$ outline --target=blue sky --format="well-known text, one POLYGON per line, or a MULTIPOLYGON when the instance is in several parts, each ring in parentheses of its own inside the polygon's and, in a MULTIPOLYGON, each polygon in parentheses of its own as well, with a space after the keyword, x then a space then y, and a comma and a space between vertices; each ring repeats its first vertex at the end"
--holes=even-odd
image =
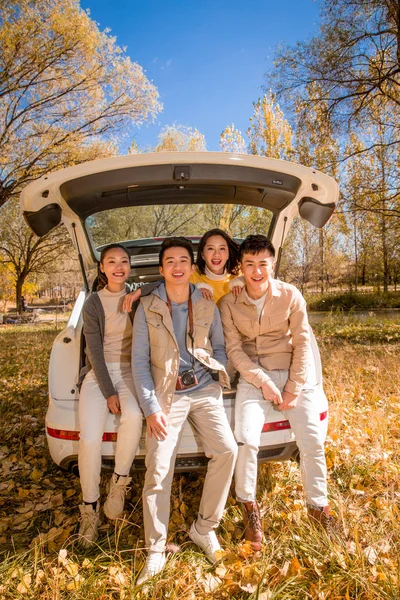
MULTIPOLYGON (((318 2, 313 0, 210 0, 87 0, 81 0, 82 8, 90 8, 91 16, 102 29, 108 27, 120 46, 125 46, 130 57, 144 68, 148 77, 157 86, 164 109, 154 125, 148 125, 136 130, 135 138, 140 146, 154 145, 162 126, 175 124, 196 127, 206 136, 207 150, 219 150, 219 137, 224 128, 233 122, 244 134, 253 111, 252 103, 263 94, 264 72, 271 66, 275 47, 282 42, 292 44, 310 37, 317 32, 319 20, 318 2)), ((131 139, 121 143, 121 151, 125 153, 131 139)))

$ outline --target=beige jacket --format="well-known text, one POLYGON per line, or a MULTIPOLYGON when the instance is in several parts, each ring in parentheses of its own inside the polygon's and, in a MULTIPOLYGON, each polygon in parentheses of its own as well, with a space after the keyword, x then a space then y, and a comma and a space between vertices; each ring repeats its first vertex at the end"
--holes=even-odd
MULTIPOLYGON (((179 348, 174 333, 172 319, 166 302, 154 293, 140 300, 144 309, 147 324, 150 347, 150 367, 156 397, 161 409, 168 413, 170 409, 176 386, 179 369, 179 348)), ((219 381, 222 386, 229 388, 230 382, 224 366, 213 357, 213 350, 209 339, 210 329, 214 321, 215 309, 215 303, 203 298, 197 289, 193 294, 193 311, 194 333, 193 355, 201 363, 210 369, 218 372, 219 381)), ((192 353, 192 344, 187 331, 187 350, 192 353)), ((135 363, 135 355, 131 358, 135 363)))
POLYGON ((272 278, 269 285, 267 297, 259 320, 256 306, 249 301, 245 289, 235 298, 231 292, 221 300, 220 310, 225 337, 228 358, 235 368, 245 380, 259 388, 270 379, 263 370, 289 369, 289 377, 285 390, 295 395, 299 394, 306 380, 310 346, 310 337, 305 299, 294 286, 272 278))

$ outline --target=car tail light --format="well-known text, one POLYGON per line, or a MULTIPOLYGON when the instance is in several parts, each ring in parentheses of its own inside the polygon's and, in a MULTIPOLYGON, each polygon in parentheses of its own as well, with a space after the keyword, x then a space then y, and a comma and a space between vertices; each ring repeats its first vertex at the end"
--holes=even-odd
MULTIPOLYGON (((270 423, 265 423, 262 430, 263 433, 267 432, 284 430, 289 429, 291 428, 290 423, 287 419, 283 421, 279 421, 270 423)), ((325 412, 320 413, 320 421, 322 421, 326 419, 328 414, 328 411, 323 411, 325 412)))
MULTIPOLYGON (((47 432, 49 436, 59 439, 78 441, 80 436, 79 435, 79 431, 72 431, 55 429, 47 426, 47 432)), ((117 432, 104 432, 102 439, 103 442, 115 442, 117 439, 117 432)))
POLYGON ((72 431, 56 429, 48 427, 47 428, 47 432, 49 436, 59 439, 70 440, 79 440, 79 432, 77 431, 72 431))
POLYGON ((117 432, 106 432, 103 434, 102 441, 105 442, 116 442, 117 440, 117 432))

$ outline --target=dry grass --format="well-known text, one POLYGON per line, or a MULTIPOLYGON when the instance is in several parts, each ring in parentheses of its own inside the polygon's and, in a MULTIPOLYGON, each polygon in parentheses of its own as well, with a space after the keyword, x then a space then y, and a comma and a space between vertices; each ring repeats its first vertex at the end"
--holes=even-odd
POLYGON ((340 340, 343 323, 328 326, 321 326, 318 331, 325 370, 325 387, 330 403, 330 422, 327 455, 329 470, 329 489, 333 508, 344 529, 344 534, 333 541, 315 531, 306 519, 298 467, 295 463, 277 464, 260 469, 259 496, 263 511, 266 540, 261 555, 254 555, 241 540, 242 526, 239 509, 231 497, 221 529, 224 551, 221 562, 213 568, 188 540, 187 531, 196 513, 203 476, 185 475, 175 477, 172 497, 171 540, 181 545, 182 551, 171 558, 165 571, 145 589, 135 588, 134 582, 144 559, 140 494, 143 477, 136 475, 129 501, 130 515, 116 527, 104 522, 98 545, 86 553, 79 550, 75 537, 79 498, 79 481, 72 475, 59 471, 52 463, 47 451, 43 427, 47 398, 46 380, 48 355, 55 332, 54 325, 0 327, 0 377, 2 393, 0 408, 0 450, 2 475, 0 487, 0 541, 4 559, 0 567, 0 598, 86 599, 133 598, 226 599, 364 599, 400 599, 400 430, 400 384, 398 362, 400 347, 394 335, 395 343, 369 345, 369 339, 379 339, 380 324, 370 324, 367 337, 354 325, 354 337, 346 330, 346 342, 340 340))

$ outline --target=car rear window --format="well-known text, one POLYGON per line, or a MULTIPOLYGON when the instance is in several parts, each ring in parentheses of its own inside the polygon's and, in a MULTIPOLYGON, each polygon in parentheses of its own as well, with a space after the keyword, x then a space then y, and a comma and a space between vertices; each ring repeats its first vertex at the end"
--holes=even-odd
POLYGON ((190 204, 135 206, 111 209, 94 214, 86 219, 86 226, 96 247, 118 241, 150 238, 147 243, 151 244, 151 238, 155 238, 179 235, 190 236, 201 236, 210 229, 218 227, 229 232, 232 237, 243 238, 250 234, 260 233, 268 235, 273 213, 267 209, 237 204, 208 204, 190 204))

